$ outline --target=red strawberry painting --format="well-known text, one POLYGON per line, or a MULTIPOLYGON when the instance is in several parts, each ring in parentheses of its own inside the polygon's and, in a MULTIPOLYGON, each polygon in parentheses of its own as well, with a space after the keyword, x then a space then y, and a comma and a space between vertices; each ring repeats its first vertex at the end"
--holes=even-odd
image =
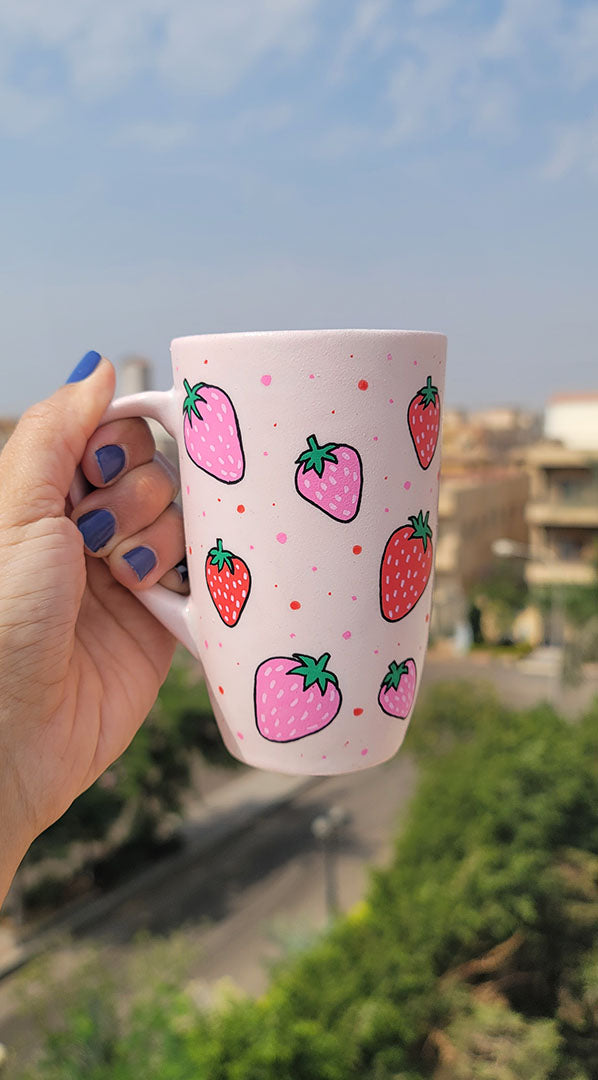
POLYGON ((227 393, 219 387, 200 382, 192 387, 185 378, 184 385, 186 395, 183 406, 185 448, 194 464, 223 483, 232 484, 239 482, 244 476, 245 463, 240 430, 234 406, 227 393))
POLYGON ((326 668, 331 655, 327 652, 318 658, 296 653, 291 657, 275 657, 267 659, 258 666, 255 676, 254 695, 256 722, 259 732, 265 739, 275 742, 286 742, 295 741, 320 731, 331 723, 339 712, 342 699, 337 676, 326 668))
POLYGON ((393 532, 386 544, 381 564, 380 583, 380 601, 382 614, 385 619, 392 622, 402 619, 411 611, 422 595, 432 572, 433 558, 432 530, 428 523, 429 511, 424 515, 422 510, 415 516, 410 516, 407 523, 393 532))
POLYGON ((319 445, 314 434, 307 438, 308 449, 301 453, 295 463, 299 466, 295 475, 295 486, 299 495, 331 517, 342 522, 351 522, 359 512, 362 490, 363 476, 361 459, 357 450, 350 446, 332 442, 319 445))
POLYGON ((206 560, 205 569, 206 580, 209 592, 220 617, 227 626, 231 627, 237 624, 249 596, 251 581, 249 569, 243 559, 224 549, 222 539, 218 538, 215 546, 209 552, 206 560))
POLYGON ((440 404, 439 391, 432 383, 432 379, 428 375, 425 387, 422 387, 412 399, 408 408, 408 424, 413 443, 422 469, 427 469, 431 463, 437 446, 440 424, 440 404))
POLYGON ((379 705, 386 714, 401 719, 407 719, 414 702, 417 678, 417 671, 415 661, 411 657, 399 664, 393 660, 390 664, 387 673, 382 681, 378 698, 379 705))

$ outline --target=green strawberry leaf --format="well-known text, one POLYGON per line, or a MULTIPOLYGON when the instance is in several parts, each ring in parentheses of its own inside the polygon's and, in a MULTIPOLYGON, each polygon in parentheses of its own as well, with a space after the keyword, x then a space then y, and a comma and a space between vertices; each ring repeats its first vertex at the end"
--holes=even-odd
POLYGON ((226 564, 231 574, 234 574, 233 553, 223 549, 222 539, 218 538, 216 542, 216 547, 209 550, 208 557, 213 565, 215 566, 220 574, 226 564))
POLYGON ((296 459, 295 464, 303 464, 303 472, 305 473, 311 470, 315 470, 319 478, 323 475, 325 464, 327 461, 337 464, 339 459, 332 453, 337 449, 339 444, 330 443, 320 446, 317 442, 315 435, 313 434, 306 439, 310 449, 305 451, 296 459))
POLYGON ((389 669, 382 682, 382 686, 386 689, 383 691, 387 694, 390 689, 397 690, 402 676, 409 673, 408 663, 404 661, 398 664, 394 661, 389 664, 389 669))
POLYGON ((423 517, 423 512, 421 509, 417 516, 409 516, 408 520, 413 529, 413 533, 410 539, 421 539, 423 543, 424 553, 427 549, 428 540, 432 540, 433 532, 428 522, 429 516, 429 510, 423 517))
POLYGON ((184 388, 186 392, 186 397, 183 404, 183 412, 191 424, 192 422, 192 414, 196 415, 198 419, 203 420, 197 404, 199 402, 206 403, 206 399, 201 396, 200 391, 206 384, 200 382, 192 387, 185 378, 184 380, 184 388))
POLYGON ((425 387, 421 388, 417 393, 423 398, 421 403, 424 409, 428 407, 431 404, 435 405, 438 403, 439 395, 439 391, 432 383, 431 377, 428 375, 425 387))
POLYGON ((300 661, 299 665, 288 672, 288 674, 296 674, 302 676, 304 680, 304 690, 308 689, 317 683, 323 697, 329 682, 338 687, 338 680, 336 675, 326 669, 326 665, 330 658, 330 653, 325 653, 317 660, 313 657, 301 654, 293 653, 293 658, 300 661))

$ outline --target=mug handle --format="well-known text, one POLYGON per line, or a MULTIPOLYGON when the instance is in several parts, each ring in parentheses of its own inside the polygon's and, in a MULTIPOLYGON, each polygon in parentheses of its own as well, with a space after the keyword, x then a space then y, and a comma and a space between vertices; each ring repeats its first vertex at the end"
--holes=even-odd
MULTIPOLYGON (((199 659, 198 648, 194 638, 191 622, 191 597, 175 593, 157 583, 148 589, 136 591, 135 596, 151 613, 164 626, 182 643, 195 658, 199 659)), ((162 426, 178 443, 176 417, 176 396, 174 387, 168 391, 152 391, 121 397, 110 404, 103 415, 98 426, 114 420, 132 417, 149 417, 159 422, 162 426)), ((76 505, 86 493, 85 480, 79 468, 70 490, 71 502, 76 505)))

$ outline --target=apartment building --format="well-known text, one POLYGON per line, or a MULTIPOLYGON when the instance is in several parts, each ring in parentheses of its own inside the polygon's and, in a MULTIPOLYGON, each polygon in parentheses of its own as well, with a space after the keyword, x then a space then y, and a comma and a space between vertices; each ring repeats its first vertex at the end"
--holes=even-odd
POLYGON ((562 394, 550 399, 546 409, 543 442, 527 449, 524 456, 530 479, 530 498, 526 516, 530 531, 530 546, 532 558, 528 561, 526 571, 528 583, 532 586, 589 585, 595 581, 598 540, 598 392, 585 394, 562 394))
POLYGON ((438 532, 435 567, 435 583, 432 628, 435 633, 442 636, 451 635, 467 619, 468 595, 472 587, 480 583, 496 564, 491 545, 497 538, 508 537, 522 544, 528 544, 528 529, 525 513, 529 490, 528 474, 520 468, 507 466, 471 467, 465 473, 461 466, 443 466, 440 486, 438 532))

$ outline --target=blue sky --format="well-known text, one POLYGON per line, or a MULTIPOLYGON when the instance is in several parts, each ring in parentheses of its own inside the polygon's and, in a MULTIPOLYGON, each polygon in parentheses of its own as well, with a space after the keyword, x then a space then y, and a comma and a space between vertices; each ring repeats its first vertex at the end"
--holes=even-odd
POLYGON ((380 326, 441 330, 449 335, 448 397, 453 404, 509 402, 537 407, 555 390, 596 388, 598 381, 598 0, 199 0, 2 0, 0 7, 0 168, 2 243, 0 314, 3 413, 16 412, 61 383, 82 353, 94 347, 117 361, 128 352, 145 352, 155 363, 157 386, 169 385, 168 345, 171 337, 186 333, 283 327, 380 326))

